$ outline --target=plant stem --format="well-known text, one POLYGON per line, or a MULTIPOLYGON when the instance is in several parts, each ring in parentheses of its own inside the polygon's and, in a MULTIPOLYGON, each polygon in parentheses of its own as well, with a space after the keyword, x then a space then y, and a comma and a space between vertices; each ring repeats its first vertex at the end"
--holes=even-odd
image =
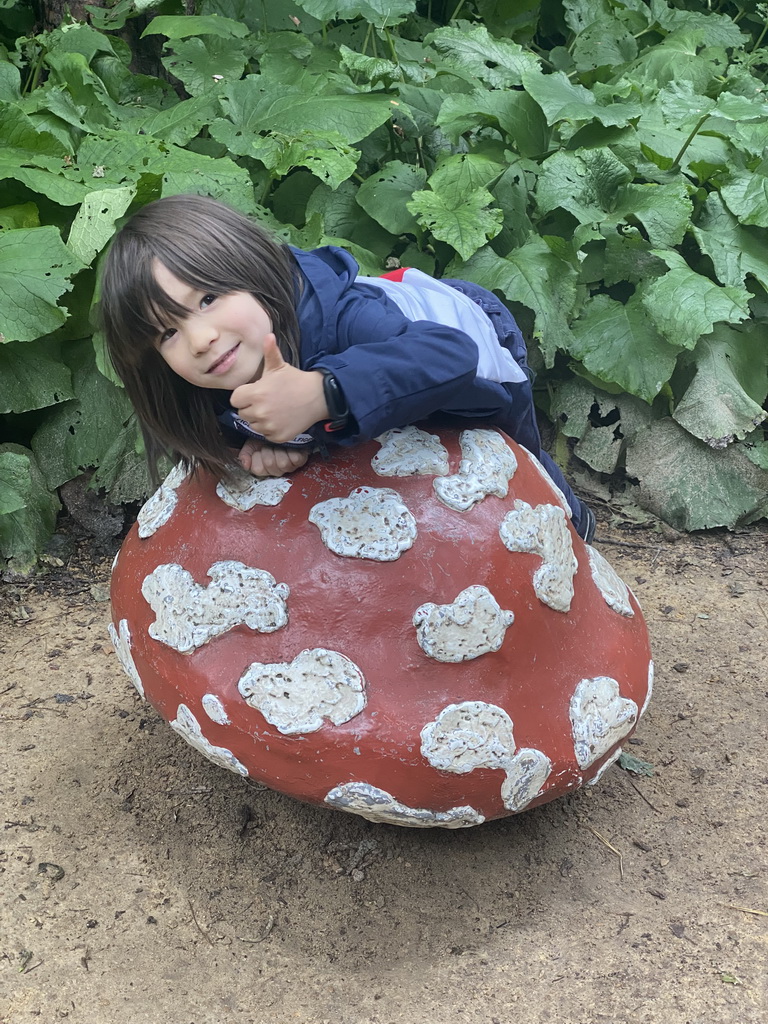
POLYGON ((362 54, 366 56, 369 41, 373 28, 372 23, 369 23, 363 43, 362 48, 362 54))
POLYGON ((762 41, 765 36, 768 29, 768 22, 766 22, 757 40, 751 48, 750 52, 753 52, 759 48, 762 41))
POLYGON ((392 37, 386 26, 384 30, 386 39, 389 45, 390 50, 393 62, 399 67, 399 60, 392 37))
POLYGON ((678 154, 674 159, 669 169, 674 170, 678 166, 681 159, 687 149, 705 122, 710 116, 709 112, 707 112, 699 119, 684 143, 678 154))
POLYGON ((420 166, 427 172, 427 169, 423 152, 422 146, 422 142, 421 137, 414 137, 415 145, 420 166))
POLYGON ((455 21, 464 4, 464 0, 460 0, 456 8, 450 18, 449 22, 455 21))

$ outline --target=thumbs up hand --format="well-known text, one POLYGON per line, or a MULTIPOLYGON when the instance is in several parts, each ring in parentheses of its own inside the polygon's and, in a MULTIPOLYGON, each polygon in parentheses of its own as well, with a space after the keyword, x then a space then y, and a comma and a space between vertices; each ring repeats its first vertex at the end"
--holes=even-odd
POLYGON ((289 441, 319 421, 329 417, 323 391, 323 375, 318 371, 304 371, 287 363, 281 354, 274 333, 265 336, 261 372, 256 381, 237 387, 232 393, 230 401, 239 414, 257 431, 273 442, 278 443, 289 441))

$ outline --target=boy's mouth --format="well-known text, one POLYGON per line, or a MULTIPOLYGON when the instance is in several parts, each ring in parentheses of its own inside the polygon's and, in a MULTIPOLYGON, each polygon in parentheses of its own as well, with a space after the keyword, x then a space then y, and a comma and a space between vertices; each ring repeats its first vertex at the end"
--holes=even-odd
POLYGON ((227 372, 234 363, 239 346, 239 342, 234 346, 208 368, 207 374, 218 374, 227 372))

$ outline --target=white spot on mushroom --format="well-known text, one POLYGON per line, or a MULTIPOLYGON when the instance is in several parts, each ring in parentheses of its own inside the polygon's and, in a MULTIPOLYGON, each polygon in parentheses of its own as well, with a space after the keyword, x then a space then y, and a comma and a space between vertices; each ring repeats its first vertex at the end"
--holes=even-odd
POLYGON ((118 631, 111 622, 108 627, 109 634, 116 652, 119 662, 141 697, 145 697, 144 688, 131 652, 131 640, 129 627, 126 619, 120 619, 118 631))
POLYGON ((586 784, 591 786, 596 784, 600 781, 607 770, 617 762, 622 752, 622 748, 618 747, 606 760, 600 767, 594 776, 586 784))
POLYGON ((335 498, 316 504, 310 511, 308 519, 319 528, 323 541, 328 548, 338 555, 384 561, 393 561, 413 545, 417 535, 416 521, 395 489, 360 487, 351 492, 347 498, 335 498))
POLYGON ((210 719, 218 724, 225 725, 231 724, 231 720, 227 714, 225 709, 219 697, 210 693, 208 693, 202 696, 201 703, 204 710, 210 719))
POLYGON ((610 564, 597 550, 590 545, 586 545, 592 577, 607 604, 618 613, 627 617, 632 617, 634 613, 630 602, 629 589, 610 564))
POLYGON ((632 699, 620 697, 618 681, 609 677, 601 676, 582 680, 578 685, 570 703, 570 715, 576 760, 581 768, 585 769, 598 760, 631 731, 638 718, 638 707, 632 699))
POLYGON ((526 448, 521 445, 519 445, 533 467, 545 481, 553 492, 569 518, 572 518, 572 509, 563 492, 552 479, 538 458, 526 448))
POLYGON ((501 796, 506 808, 512 811, 520 811, 538 795, 551 772, 551 761, 542 751, 524 747, 516 755, 512 720, 501 707, 479 701, 469 701, 450 705, 443 709, 435 720, 427 724, 421 731, 421 752, 430 764, 437 769, 462 774, 481 768, 502 769, 506 776, 501 788, 501 796))
POLYGON ((573 548, 564 510, 558 506, 546 504, 533 508, 527 503, 517 498, 514 510, 507 513, 499 529, 501 540, 510 551, 537 554, 543 561, 533 574, 533 586, 537 597, 551 608, 563 612, 569 611, 573 594, 573 578, 578 565, 573 548))
POLYGON ((515 745, 512 728, 512 721, 504 710, 497 706, 480 701, 468 701, 460 704, 452 704, 443 709, 435 720, 425 725, 421 732, 421 752, 433 767, 441 770, 464 774, 479 768, 505 768, 513 754, 515 745))
POLYGON ((446 506, 457 511, 466 511, 479 501, 490 495, 505 497, 508 492, 508 485, 517 468, 516 457, 502 435, 492 430, 477 429, 462 431, 460 438, 462 457, 458 474, 436 479, 433 484, 437 496, 446 506))
POLYGON ((142 594, 155 612, 156 620, 149 628, 149 635, 181 653, 188 653, 242 623, 257 632, 273 632, 286 624, 288 619, 286 603, 290 588, 284 583, 278 584, 268 571, 249 567, 238 561, 221 561, 214 564, 207 573, 213 582, 206 587, 196 583, 190 573, 175 563, 158 566, 142 583, 142 594))
POLYGON ((180 462, 169 473, 161 485, 142 507, 137 516, 138 534, 140 538, 145 539, 153 534, 170 519, 174 511, 178 500, 176 490, 188 475, 180 462))
POLYGON ((337 809, 357 814, 375 823, 386 823, 415 828, 441 827, 452 829, 468 827, 482 823, 486 818, 470 806, 455 807, 443 812, 411 807, 398 802, 390 793, 364 782, 349 782, 334 788, 325 796, 325 802, 337 809))
POLYGON ((652 696, 654 683, 655 668, 653 660, 650 660, 648 668, 648 673, 647 692, 638 717, 642 717, 645 713, 652 696))
POLYGON ((541 791, 551 772, 551 760, 542 752, 532 748, 522 748, 511 760, 506 769, 507 774, 501 788, 502 801, 507 809, 514 812, 523 810, 541 791))
POLYGON ((486 587, 475 584, 463 590, 451 604, 438 605, 433 603, 426 603, 417 608, 412 621, 417 630, 417 641, 427 655, 441 662, 459 662, 476 658, 486 653, 500 650, 506 630, 514 620, 514 613, 502 610, 494 597, 486 587))
POLYGON ((230 770, 242 776, 248 776, 248 770, 235 756, 229 749, 212 745, 203 734, 200 726, 195 716, 185 704, 179 704, 177 711, 177 716, 175 720, 170 722, 171 728, 184 738, 191 745, 217 766, 230 770))
POLYGON ((383 446, 372 460, 371 465, 375 472, 382 476, 395 476, 426 475, 443 476, 449 473, 449 458, 448 453, 437 435, 431 434, 414 426, 409 426, 386 431, 375 439, 383 446))
POLYGON ((289 663, 252 663, 240 679, 238 685, 239 692, 250 706, 260 711, 267 720, 285 735, 314 732, 321 728, 326 720, 335 725, 343 724, 359 714, 366 705, 365 680, 361 670, 348 658, 338 652, 317 648, 303 651, 289 663))
POLYGON ((233 471, 230 482, 220 481, 215 489, 218 497, 229 506, 241 511, 248 511, 257 505, 264 506, 277 506, 291 487, 291 481, 285 477, 267 478, 256 478, 245 472, 233 471))

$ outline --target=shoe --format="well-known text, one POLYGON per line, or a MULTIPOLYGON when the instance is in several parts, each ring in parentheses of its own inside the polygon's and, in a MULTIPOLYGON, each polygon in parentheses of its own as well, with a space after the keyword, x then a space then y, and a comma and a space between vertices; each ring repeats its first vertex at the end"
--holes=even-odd
POLYGON ((595 536, 596 528, 596 518, 592 509, 583 502, 581 502, 581 508, 580 525, 577 531, 579 535, 587 544, 591 544, 595 536))

